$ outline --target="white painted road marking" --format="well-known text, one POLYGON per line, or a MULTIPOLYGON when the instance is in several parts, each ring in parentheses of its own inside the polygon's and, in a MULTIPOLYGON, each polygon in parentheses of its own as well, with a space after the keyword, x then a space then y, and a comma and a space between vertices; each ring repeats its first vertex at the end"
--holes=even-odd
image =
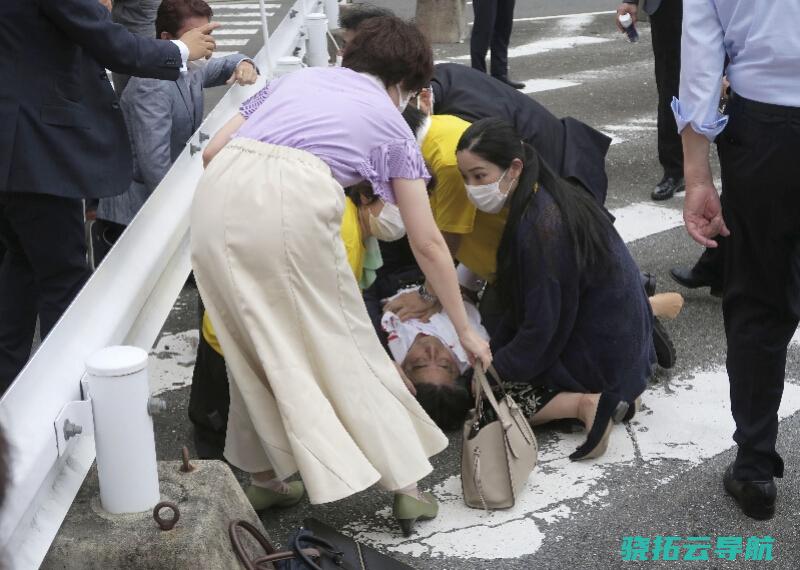
POLYGON ((526 94, 534 93, 552 90, 560 89, 573 86, 580 85, 580 83, 559 79, 531 79, 525 81, 525 86, 521 91, 526 94))
POLYGON ((616 218, 614 225, 623 240, 627 243, 683 225, 682 211, 673 208, 658 206, 648 202, 640 202, 610 211, 616 218))
MULTIPOLYGON (((644 395, 644 407, 630 423, 630 434, 623 425, 615 425, 607 453, 596 461, 574 463, 566 457, 586 438, 584 433, 555 433, 541 446, 539 463, 513 509, 488 512, 467 508, 463 501, 459 476, 450 477, 432 489, 440 503, 440 513, 436 520, 416 525, 416 535, 411 539, 400 537, 389 508, 357 520, 345 527, 357 538, 381 548, 414 556, 491 559, 520 557, 538 552, 548 528, 542 524, 581 515, 586 509, 607 506, 603 500, 609 493, 610 477, 607 472, 610 466, 628 465, 635 470, 634 439, 644 463, 654 465, 665 459, 678 460, 669 477, 653 482, 653 488, 663 485, 695 466, 729 449, 734 426, 730 413, 727 376, 723 368, 715 371, 690 374, 683 379, 650 388, 644 395), (568 500, 573 507, 565 506, 568 500)), ((787 382, 779 414, 782 420, 800 409, 800 387, 787 382)))
MULTIPOLYGON (((514 47, 509 50, 508 57, 513 58, 522 57, 540 54, 555 50, 566 49, 584 45, 592 45, 612 41, 608 38, 588 36, 574 36, 572 37, 557 37, 540 40, 514 47)), ((470 59, 470 55, 462 55, 449 58, 451 60, 457 61, 470 59)))
MULTIPOLYGON (((215 12, 218 10, 241 10, 245 9, 254 10, 259 10, 261 6, 257 3, 211 3, 210 5, 215 12)), ((269 3, 265 5, 265 9, 275 9, 280 8, 281 4, 277 3, 269 3)))
POLYGON ((219 39, 215 41, 218 46, 243 46, 247 44, 251 39, 219 39))
POLYGON ((216 37, 222 35, 250 35, 258 33, 260 31, 259 28, 221 28, 214 31, 213 35, 216 37))

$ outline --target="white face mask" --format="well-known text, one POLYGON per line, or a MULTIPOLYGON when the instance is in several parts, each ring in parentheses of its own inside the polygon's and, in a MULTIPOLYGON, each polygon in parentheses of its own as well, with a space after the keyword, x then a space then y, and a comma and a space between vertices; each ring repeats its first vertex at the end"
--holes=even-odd
POLYGON ((400 84, 397 84, 396 87, 398 94, 398 109, 401 113, 404 112, 411 98, 412 94, 409 92, 404 95, 403 91, 400 86, 400 84))
POLYGON ((503 192, 500 188, 500 183, 509 171, 506 169, 498 180, 492 183, 481 185, 465 185, 469 199, 477 209, 487 213, 494 214, 499 212, 502 208, 508 196, 508 192, 503 192))
POLYGON ((370 230, 374 237, 381 241, 389 242, 398 240, 404 236, 406 232, 399 209, 396 205, 385 203, 380 213, 377 217, 369 213, 369 224, 370 230))

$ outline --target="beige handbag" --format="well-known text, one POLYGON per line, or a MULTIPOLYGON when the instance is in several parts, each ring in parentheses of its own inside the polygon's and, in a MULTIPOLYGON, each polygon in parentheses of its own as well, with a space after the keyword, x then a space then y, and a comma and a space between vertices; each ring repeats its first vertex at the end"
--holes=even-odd
POLYGON ((513 507, 518 494, 536 465, 538 456, 538 445, 532 429, 517 404, 502 388, 502 381, 492 366, 488 369, 498 381, 503 396, 498 403, 481 366, 476 366, 474 371, 473 386, 475 393, 475 406, 464 425, 462 455, 462 488, 465 502, 470 508, 501 509, 513 507), (491 406, 484 405, 487 399, 491 406))

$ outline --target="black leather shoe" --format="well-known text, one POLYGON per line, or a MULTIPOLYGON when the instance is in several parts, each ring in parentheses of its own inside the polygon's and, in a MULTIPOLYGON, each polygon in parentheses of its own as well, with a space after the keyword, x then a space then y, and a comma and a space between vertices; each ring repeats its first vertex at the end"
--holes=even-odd
POLYGON ((675 364, 676 360, 676 353, 675 348, 666 330, 658 318, 654 317, 653 326, 653 339, 658 365, 666 369, 672 368, 675 364))
POLYGON ((507 76, 492 76, 496 79, 516 89, 522 89, 525 87, 525 83, 517 81, 511 79, 507 76))
POLYGON ((675 282, 687 288, 693 289, 703 287, 710 287, 710 294, 717 297, 722 297, 722 285, 714 279, 704 274, 697 271, 693 268, 687 269, 675 267, 670 269, 670 275, 675 282))
POLYGON ((656 277, 650 273, 646 272, 642 272, 641 275, 643 286, 648 297, 654 296, 656 292, 656 277))
POLYGON ((670 199, 677 193, 684 191, 685 187, 684 179, 671 176, 664 176, 664 178, 660 181, 651 195, 651 198, 656 201, 660 201, 670 199))
POLYGON ((744 514, 751 518, 758 520, 767 520, 772 518, 775 513, 777 490, 774 480, 754 481, 741 481, 733 478, 733 464, 730 464, 724 473, 723 480, 725 491, 735 499, 744 514))

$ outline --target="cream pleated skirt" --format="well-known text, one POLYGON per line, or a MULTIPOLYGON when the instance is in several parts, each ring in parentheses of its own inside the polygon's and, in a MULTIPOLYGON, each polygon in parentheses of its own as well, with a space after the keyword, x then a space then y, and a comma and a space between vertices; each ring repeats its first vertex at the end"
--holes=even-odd
POLYGON ((408 391, 373 330, 339 234, 345 198, 342 187, 333 179, 327 164, 307 152, 239 138, 230 142, 212 161, 200 181, 191 211, 192 264, 199 290, 215 328, 230 371, 231 400, 225 455, 232 464, 251 473, 273 469, 282 479, 299 471, 313 504, 343 499, 378 482, 390 491, 413 484, 432 470, 428 458, 447 447, 447 439, 408 391))

